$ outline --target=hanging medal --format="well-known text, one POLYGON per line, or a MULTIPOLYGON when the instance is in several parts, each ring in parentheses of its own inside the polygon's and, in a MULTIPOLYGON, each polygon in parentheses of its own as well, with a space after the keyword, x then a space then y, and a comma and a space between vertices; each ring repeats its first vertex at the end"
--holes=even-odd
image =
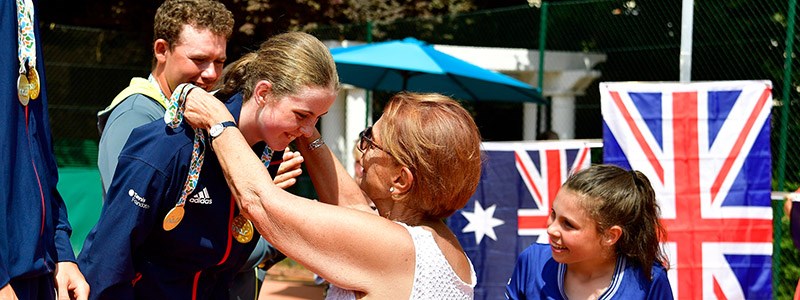
MULTIPOLYGON (((162 227, 165 231, 169 231, 177 227, 182 220, 185 214, 184 208, 187 197, 193 192, 197 185, 204 158, 205 142, 205 137, 203 133, 200 129, 195 129, 195 135, 193 143, 193 149, 189 172, 181 194, 175 206, 167 214, 164 219, 162 227)), ((165 113, 165 122, 173 129, 179 127, 183 119, 184 102, 187 95, 196 86, 186 83, 178 86, 175 90, 181 92, 173 93, 170 99, 170 104, 165 113)))
MULTIPOLYGON (((252 240, 255 231, 252 222, 241 214, 238 214, 233 220, 231 226, 231 231, 233 235, 237 242, 244 244, 249 242, 252 240)), ((267 146, 266 146, 261 156, 261 160, 268 169, 270 163, 273 151, 267 146)))
POLYGON ((254 227, 251 221, 244 217, 243 215, 239 214, 233 220, 231 224, 231 231, 236 241, 240 243, 245 244, 251 241, 254 235, 254 227))
POLYGON ((17 82, 18 101, 24 106, 28 104, 30 100, 34 100, 39 97, 40 91, 40 84, 38 72, 36 70, 36 41, 34 31, 33 17, 34 9, 33 4, 31 0, 16 0, 18 31, 18 46, 19 76, 17 82))
POLYGON ((34 100, 39 98, 40 92, 40 84, 39 75, 34 66, 31 66, 27 75, 27 79, 29 84, 29 96, 30 100, 34 100))
POLYGON ((29 84, 27 78, 24 74, 20 74, 17 81, 18 100, 23 106, 27 106, 29 102, 29 84))
POLYGON ((181 222, 186 210, 183 209, 184 203, 178 204, 169 211, 165 217, 162 226, 165 231, 170 231, 176 227, 181 222))

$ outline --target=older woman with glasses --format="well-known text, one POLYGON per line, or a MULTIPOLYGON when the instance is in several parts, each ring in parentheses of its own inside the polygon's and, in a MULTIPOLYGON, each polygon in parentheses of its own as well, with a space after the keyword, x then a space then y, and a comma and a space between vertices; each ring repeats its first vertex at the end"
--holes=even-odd
MULTIPOLYGON (((472 299, 476 278, 472 265, 455 236, 442 220, 466 204, 476 189, 480 175, 481 160, 479 132, 469 113, 453 100, 438 94, 399 93, 389 101, 381 118, 360 135, 359 148, 362 152, 363 177, 359 186, 320 139, 319 133, 297 139, 297 144, 308 165, 310 175, 322 203, 306 200, 288 193, 275 186, 239 132, 234 128, 225 131, 213 141, 213 147, 225 172, 228 183, 244 213, 264 236, 281 251, 331 283, 327 299, 472 299), (369 208, 373 201, 377 211, 369 208)), ((208 129, 213 124, 230 120, 230 114, 213 99, 197 93, 186 104, 188 121, 196 127, 208 129)))

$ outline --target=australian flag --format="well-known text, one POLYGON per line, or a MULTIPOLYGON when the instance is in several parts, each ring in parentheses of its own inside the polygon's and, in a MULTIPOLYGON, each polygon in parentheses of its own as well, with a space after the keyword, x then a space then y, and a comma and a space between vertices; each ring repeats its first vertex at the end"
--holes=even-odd
POLYGON ((668 274, 676 299, 771 299, 772 210, 770 205, 771 175, 770 152, 770 112, 772 104, 771 85, 769 81, 731 81, 726 82, 672 83, 600 83, 604 132, 603 143, 603 162, 638 170, 647 175, 653 186, 662 211, 662 221, 669 233, 664 245, 671 267, 668 274))
MULTIPOLYGON (((588 141, 575 141, 505 142, 488 142, 481 144, 485 158, 480 183, 475 193, 464 208, 449 218, 448 223, 474 265, 478 280, 475 291, 475 299, 504 299, 505 287, 512 273, 518 254, 532 243, 539 241, 547 244, 548 238, 545 231, 550 207, 559 188, 569 175, 578 170, 589 167, 590 161, 590 148, 593 144, 588 141)), ((595 141, 594 146, 600 146, 595 141)))

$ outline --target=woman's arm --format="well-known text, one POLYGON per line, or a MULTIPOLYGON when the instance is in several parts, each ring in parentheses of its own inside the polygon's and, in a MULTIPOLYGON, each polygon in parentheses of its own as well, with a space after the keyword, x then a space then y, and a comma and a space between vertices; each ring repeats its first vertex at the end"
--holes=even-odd
POLYGON ((310 176, 316 191, 319 197, 322 202, 340 206, 352 208, 368 212, 378 214, 371 207, 372 202, 367 197, 355 181, 347 172, 340 162, 325 144, 313 149, 309 147, 310 143, 320 138, 320 133, 315 130, 313 135, 309 138, 299 137, 296 141, 298 148, 304 158, 310 176))
POLYGON ((253 222, 260 233, 271 243, 282 252, 329 281, 343 288, 368 292, 372 289, 381 289, 386 282, 409 283, 409 291, 414 271, 414 247, 410 235, 403 227, 379 216, 362 211, 325 204, 295 196, 275 186, 270 179, 266 170, 253 152, 249 148, 240 132, 234 127, 229 127, 212 142, 229 187, 240 205, 245 216, 253 222))
MULTIPOLYGON (((184 119, 194 128, 208 129, 213 125, 221 122, 234 120, 234 118, 223 104, 213 95, 201 89, 191 89, 187 95, 187 100, 194 99, 194 101, 186 101, 186 108, 184 112, 184 119)), ((303 157, 287 150, 284 154, 283 160, 273 181, 280 188, 286 189, 292 186, 296 183, 296 178, 302 173, 300 165, 303 161, 303 157)))
MULTIPOLYGON (((309 175, 322 202, 356 209, 373 213, 371 202, 326 145, 310 150, 309 144, 320 137, 320 133, 316 129, 310 138, 300 137, 296 140, 297 145, 309 171, 309 175)), ((185 120, 195 128, 201 128, 206 129, 215 124, 234 119, 229 111, 212 95, 199 89, 192 89, 187 96, 186 107, 184 114, 185 120)), ((276 179, 284 177, 279 174, 276 179)), ((281 182, 275 181, 280 186, 281 182)))
MULTIPOLYGON (((251 150, 244 138, 236 127, 228 127, 212 143, 230 189, 242 209, 243 214, 251 220, 262 235, 282 252, 334 284, 344 288, 368 292, 372 289, 388 289, 387 282, 394 285, 408 283, 408 290, 414 279, 414 243, 405 228, 379 216, 352 209, 325 204, 295 196, 274 185, 262 163, 251 150)), ((232 119, 229 112, 215 99, 209 101, 190 99, 186 103, 185 119, 191 124, 208 128, 211 124, 232 119)), ((322 168, 330 168, 332 162, 327 162, 314 169, 335 174, 333 170, 326 171, 322 168)), ((343 178, 330 178, 329 180, 342 182, 343 178)), ((321 159, 325 155, 313 153, 321 159)))

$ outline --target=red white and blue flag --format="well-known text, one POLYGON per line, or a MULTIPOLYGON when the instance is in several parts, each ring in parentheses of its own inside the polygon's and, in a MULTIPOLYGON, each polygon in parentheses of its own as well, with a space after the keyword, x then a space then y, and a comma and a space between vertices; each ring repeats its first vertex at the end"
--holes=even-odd
POLYGON ((569 175, 580 169, 587 168, 590 163, 590 142, 576 140, 572 141, 505 142, 487 142, 482 144, 483 153, 485 157, 480 182, 476 192, 464 208, 449 218, 448 223, 474 265, 478 279, 475 291, 475 299, 504 299, 505 287, 512 273, 518 254, 538 240, 547 244, 546 223, 552 202, 559 188, 569 175))
POLYGON ((669 233, 664 245, 672 266, 668 274, 676 299, 771 299, 772 210, 770 203, 771 178, 770 137, 771 84, 767 81, 732 81, 726 82, 674 83, 600 83, 604 132, 603 143, 603 162, 643 171, 651 181, 662 211, 662 221, 669 233))

